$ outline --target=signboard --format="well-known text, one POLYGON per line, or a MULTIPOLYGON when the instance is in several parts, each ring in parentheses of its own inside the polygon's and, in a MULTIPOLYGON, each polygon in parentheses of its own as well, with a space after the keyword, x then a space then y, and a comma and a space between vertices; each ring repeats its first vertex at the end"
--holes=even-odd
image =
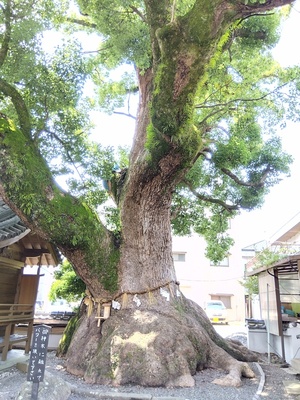
POLYGON ((30 381, 34 383, 38 383, 43 381, 45 369, 47 351, 49 338, 49 334, 51 329, 51 327, 44 325, 39 325, 34 327, 30 357, 27 375, 27 381, 30 381))

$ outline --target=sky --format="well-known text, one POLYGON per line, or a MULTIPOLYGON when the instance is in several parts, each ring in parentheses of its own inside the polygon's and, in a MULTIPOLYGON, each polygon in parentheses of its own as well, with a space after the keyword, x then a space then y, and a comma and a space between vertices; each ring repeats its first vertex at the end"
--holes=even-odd
MULTIPOLYGON (((243 246, 247 246, 262 240, 267 240, 277 231, 298 213, 300 221, 300 156, 299 152, 300 146, 300 122, 298 123, 288 123, 286 128, 281 131, 283 149, 294 157, 294 161, 291 170, 290 176, 285 178, 277 185, 272 188, 266 197, 264 204, 260 209, 249 212, 243 212, 239 219, 239 224, 241 227, 239 240, 243 246)), ((297 44, 297 40, 300 36, 300 1, 298 0, 293 7, 292 13, 287 21, 283 24, 281 38, 273 53, 274 57, 284 66, 295 65, 300 65, 300 52, 297 44)))

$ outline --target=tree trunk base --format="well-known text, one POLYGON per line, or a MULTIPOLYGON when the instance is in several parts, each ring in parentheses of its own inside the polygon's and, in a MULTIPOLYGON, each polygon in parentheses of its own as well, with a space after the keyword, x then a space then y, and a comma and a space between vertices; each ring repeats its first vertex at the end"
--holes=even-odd
POLYGON ((257 361, 257 356, 242 345, 222 338, 218 335, 203 311, 199 306, 183 297, 166 301, 163 308, 154 305, 149 309, 129 308, 118 311, 103 323, 102 328, 98 327, 93 315, 89 318, 84 314, 80 325, 76 331, 67 354, 67 370, 71 373, 83 376, 88 383, 117 385, 134 384, 145 386, 178 387, 189 387, 194 386, 193 376, 196 372, 205 368, 213 368, 222 369, 229 374, 224 377, 213 382, 225 386, 241 386, 241 376, 252 378, 254 374, 245 361, 257 361))

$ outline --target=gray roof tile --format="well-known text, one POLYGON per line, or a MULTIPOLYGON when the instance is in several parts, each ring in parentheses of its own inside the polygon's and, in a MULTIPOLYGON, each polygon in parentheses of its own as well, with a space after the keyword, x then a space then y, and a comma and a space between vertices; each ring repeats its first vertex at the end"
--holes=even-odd
POLYGON ((23 233, 27 228, 20 219, 6 204, 0 196, 0 241, 16 237, 23 233))

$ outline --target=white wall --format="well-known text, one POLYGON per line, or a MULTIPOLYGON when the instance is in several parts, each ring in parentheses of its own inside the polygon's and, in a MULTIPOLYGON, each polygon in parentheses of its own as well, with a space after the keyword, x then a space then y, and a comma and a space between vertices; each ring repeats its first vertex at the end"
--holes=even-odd
POLYGON ((243 279, 244 273, 244 264, 241 251, 238 245, 233 246, 230 251, 229 262, 229 266, 225 267, 212 266, 209 261, 205 256, 205 249, 206 245, 205 240, 195 235, 188 237, 173 237, 173 253, 185 253, 185 261, 174 261, 178 281, 180 282, 180 287, 185 296, 191 299, 204 308, 206 301, 210 300, 212 294, 224 294, 233 295, 230 297, 231 303, 231 309, 228 310, 229 321, 243 321, 245 318, 245 306, 244 287, 238 282, 243 279))

